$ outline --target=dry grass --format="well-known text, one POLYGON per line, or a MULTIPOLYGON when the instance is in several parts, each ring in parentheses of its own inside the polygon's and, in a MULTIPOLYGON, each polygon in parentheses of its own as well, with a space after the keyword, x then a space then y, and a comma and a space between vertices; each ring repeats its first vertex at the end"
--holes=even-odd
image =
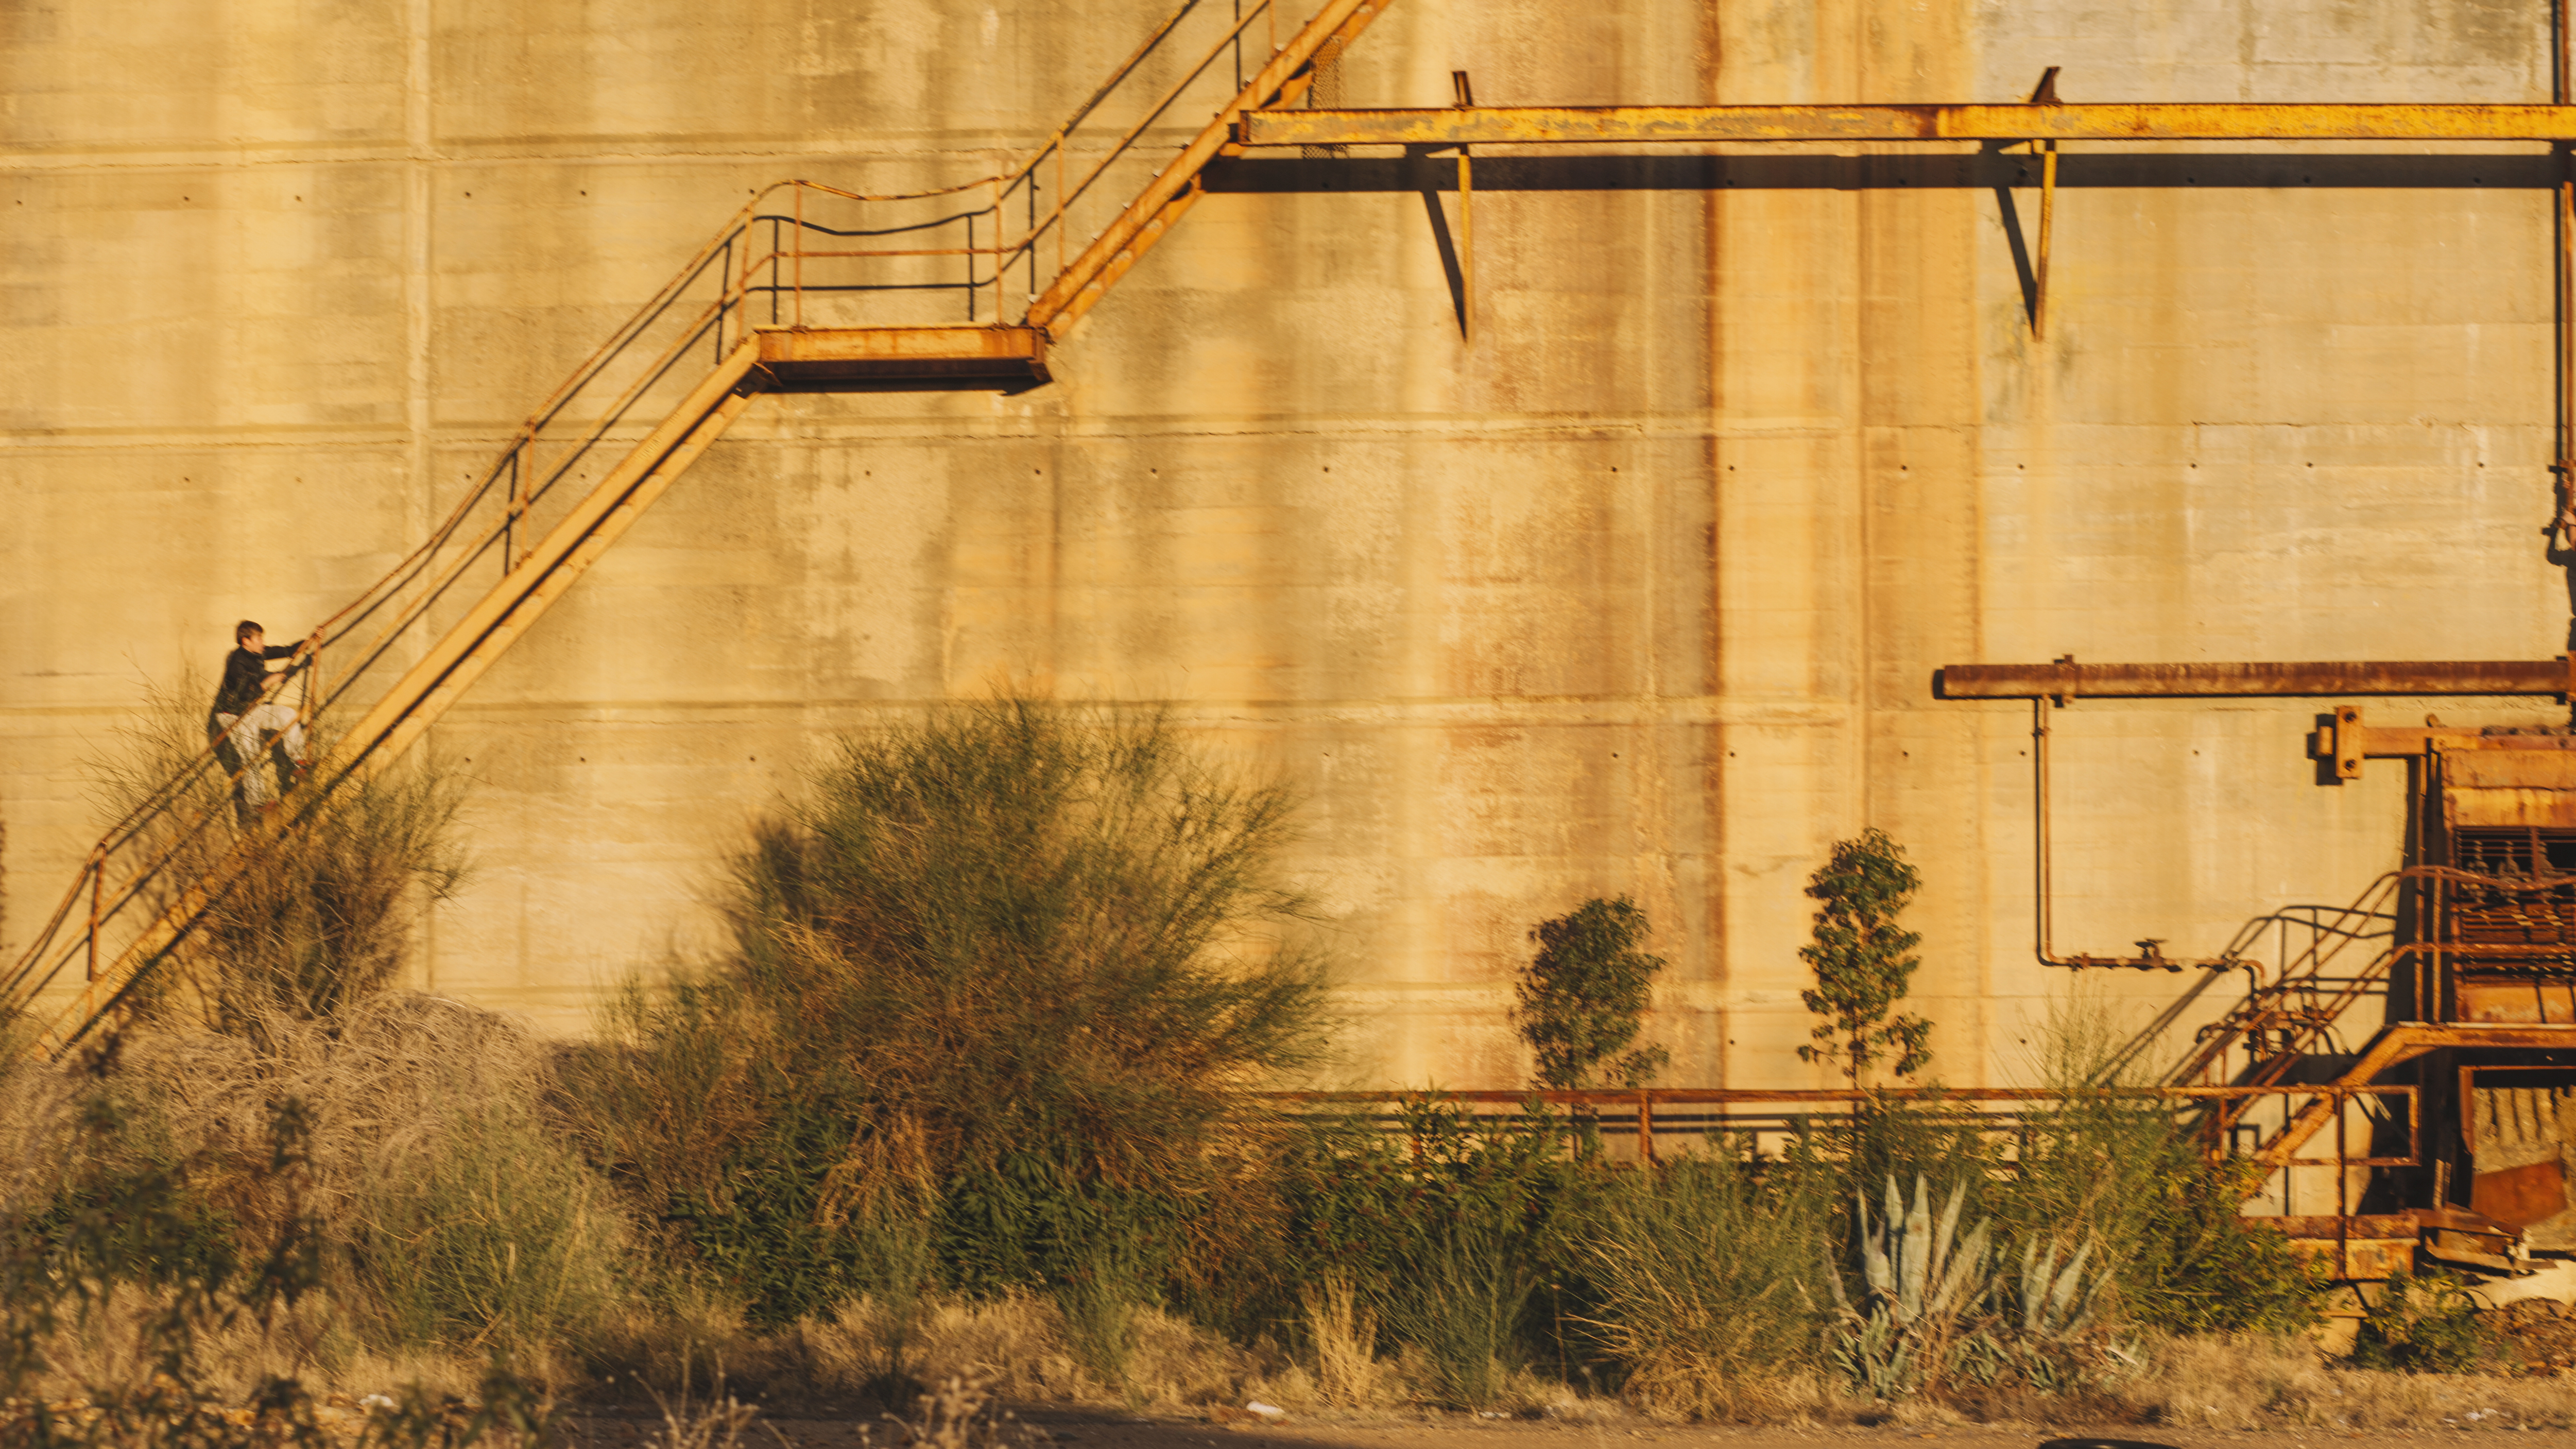
POLYGON ((1379 1407, 1388 1401, 1392 1385, 1390 1366, 1379 1363, 1375 1351, 1378 1333, 1377 1317, 1362 1304, 1351 1277, 1337 1272, 1300 1291, 1306 1333, 1314 1363, 1311 1392, 1319 1403, 1358 1408, 1379 1407))
POLYGON ((2204 1429, 2251 1431, 2290 1426, 2353 1431, 2450 1427, 2576 1428, 2576 1380, 2387 1372, 2332 1367, 2306 1339, 2208 1336, 2167 1340, 2143 1348, 2144 1370, 2136 1380, 2118 1389, 2118 1398, 2156 1422, 2204 1429))
MULTIPOLYGON (((970 1383, 1008 1401, 1181 1409, 1215 1403, 1241 1403, 1290 1366, 1283 1356, 1246 1349, 1151 1307, 1136 1310, 1134 1343, 1124 1385, 1108 1383, 1089 1370, 1073 1348, 1060 1309, 1048 1299, 1014 1293, 990 1301, 935 1301, 915 1309, 907 1329, 905 1373, 919 1384, 970 1383)), ((754 1336, 738 1324, 722 1339, 711 1336, 699 1352, 722 1361, 738 1381, 772 1397, 859 1400, 882 1396, 881 1373, 891 1354, 886 1316, 865 1299, 847 1306, 828 1322, 808 1318, 778 1333, 754 1336)))
POLYGON ((1654 1349, 1632 1366, 1624 1390, 1625 1401, 1643 1416, 1662 1421, 1770 1423, 1834 1417, 1847 1410, 1843 1396, 1814 1373, 1775 1369, 1749 1371, 1730 1361, 1722 1363, 1676 1346, 1654 1349))
MULTIPOLYGON (((0 1082, 0 1200, 37 1206, 60 1188, 61 1164, 72 1157, 85 1094, 105 1093, 119 1119, 111 1140, 79 1139, 79 1149, 114 1173, 123 1164, 170 1168, 250 1241, 272 1241, 291 1214, 313 1220, 325 1249, 324 1288, 275 1322, 260 1341, 210 1345, 228 1373, 271 1365, 362 1393, 413 1380, 471 1390, 489 1351, 508 1350, 524 1368, 561 1382, 566 1366, 551 1360, 557 1344, 579 1340, 624 1291, 611 1267, 626 1255, 629 1232, 605 1182, 545 1130, 546 1048, 504 1019, 432 997, 387 993, 320 1022, 279 1014, 263 1022, 259 1047, 240 1037, 143 1031, 127 1033, 112 1056, 87 1068, 15 1067, 0 1082), (304 1167, 285 1175, 271 1168, 272 1122, 288 1102, 302 1107, 304 1167)), ((64 1361, 111 1373, 119 1336, 102 1321, 60 1350, 64 1361)))
POLYGON ((714 1379, 705 1398, 696 1398, 685 1384, 675 1398, 666 1398, 657 1392, 652 1395, 662 1418, 662 1426, 646 1438, 641 1449, 739 1449, 745 1434, 759 1414, 759 1409, 742 1403, 728 1391, 720 1375, 714 1379))

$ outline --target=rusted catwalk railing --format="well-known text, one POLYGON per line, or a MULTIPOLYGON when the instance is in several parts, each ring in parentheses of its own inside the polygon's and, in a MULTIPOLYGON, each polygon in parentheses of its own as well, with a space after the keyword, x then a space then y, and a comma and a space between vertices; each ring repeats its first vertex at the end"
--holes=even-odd
MULTIPOLYGON (((1606 1142, 1632 1148, 1637 1162, 1653 1166, 1694 1141, 1776 1158, 1795 1148, 1833 1153, 1837 1131, 1849 1131, 1863 1110, 1903 1112, 1914 1120, 1975 1133, 1990 1142, 1998 1169, 2010 1172, 2034 1139, 2073 1106, 2130 1103, 2207 1111, 2270 1102, 2294 1109, 2316 1100, 2332 1115, 2377 1104, 2374 1121, 2403 1152, 2375 1153, 2372 1138, 2335 1133, 2330 1152, 2301 1156, 2297 1148, 2259 1158, 2268 1169, 2249 1196, 2267 1196, 2279 1212, 2268 1220, 2327 1252, 2337 1277, 2351 1276, 2348 1242, 2376 1238, 2413 1238, 2427 1225, 2420 1214, 2385 1214, 2366 1221, 2351 1214, 2350 1170, 2420 1167, 2425 1159, 2421 1090, 2414 1084, 2315 1085, 2272 1083, 2063 1090, 2051 1088, 1941 1090, 1907 1094, 1839 1089, 1685 1088, 1262 1093, 1259 1098, 1288 1111, 1323 1109, 1359 1114, 1384 1133, 1408 1132, 1423 1105, 1457 1108, 1482 1129, 1506 1128, 1524 1123, 1531 1103, 1580 1114, 1606 1142), (2293 1175, 2301 1169, 2323 1170, 2330 1180, 2321 1201, 2302 1201, 2293 1175)), ((2225 1135, 2209 1136, 2213 1156, 2229 1155, 2225 1135)))
POLYGON ((1048 380, 1045 355, 1197 198, 1196 177, 1249 109, 1299 100, 1313 83, 1315 58, 1356 40, 1386 0, 1333 0, 1283 41, 1270 0, 1226 8, 1185 0, 1040 147, 1001 173, 937 190, 879 196, 797 179, 760 191, 545 400, 455 508, 391 572, 306 638, 282 678, 299 686, 302 719, 365 705, 280 808, 235 831, 228 782, 210 746, 101 838, 58 907, 0 984, 0 1021, 22 1020, 41 992, 75 968, 83 985, 32 1042, 57 1054, 96 1026, 282 838, 306 825, 335 788, 367 777, 401 755, 704 453, 758 393, 900 386, 1028 387, 1048 380), (1207 103, 1211 117, 1169 158, 1148 142, 1169 117, 1207 103), (1116 193, 1128 196, 1069 261, 1067 235, 1086 218, 1085 205, 1116 193), (406 660, 402 641, 437 626, 436 643, 406 660), (1058 263, 1043 289, 1037 279, 1049 251, 1058 263))

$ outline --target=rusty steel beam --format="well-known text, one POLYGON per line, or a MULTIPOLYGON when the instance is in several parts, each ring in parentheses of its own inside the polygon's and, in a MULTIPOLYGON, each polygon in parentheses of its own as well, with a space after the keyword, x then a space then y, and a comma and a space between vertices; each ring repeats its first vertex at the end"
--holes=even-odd
POLYGON ((2069 659, 2046 664, 1943 666, 1934 677, 1935 696, 1944 699, 2326 697, 2377 695, 2562 696, 2576 686, 2567 656, 2535 661, 2327 661, 2323 662, 2078 664, 2069 659))
POLYGON ((1849 142, 2349 140, 2390 141, 2576 141, 2576 106, 2524 104, 2361 104, 2105 103, 2071 104, 1775 105, 1254 110, 1243 113, 1233 127, 1235 144, 1247 147, 1334 145, 1587 144, 1840 141, 1849 142))
POLYGON ((987 382, 1000 386, 1032 386, 1052 380, 1045 357, 1045 333, 1033 327, 977 326, 843 329, 754 329, 759 364, 777 383, 828 390, 845 383, 890 382, 918 383, 987 382))

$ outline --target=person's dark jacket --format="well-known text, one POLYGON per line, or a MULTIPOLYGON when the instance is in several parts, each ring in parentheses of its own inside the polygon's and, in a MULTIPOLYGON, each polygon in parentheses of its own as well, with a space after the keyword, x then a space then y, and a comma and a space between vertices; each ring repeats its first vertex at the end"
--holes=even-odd
POLYGON ((295 651, 295 645, 272 645, 257 653, 240 647, 231 650, 226 659, 223 678, 213 705, 214 713, 238 716, 259 700, 268 682, 265 661, 291 657, 295 651))

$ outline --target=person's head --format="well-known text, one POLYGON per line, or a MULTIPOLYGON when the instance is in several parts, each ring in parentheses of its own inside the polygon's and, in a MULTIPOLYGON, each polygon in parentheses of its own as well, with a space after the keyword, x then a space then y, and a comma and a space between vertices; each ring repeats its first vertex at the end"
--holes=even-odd
POLYGON ((243 619, 236 626, 236 641, 240 647, 256 651, 264 647, 264 630, 262 625, 255 620, 243 619))

